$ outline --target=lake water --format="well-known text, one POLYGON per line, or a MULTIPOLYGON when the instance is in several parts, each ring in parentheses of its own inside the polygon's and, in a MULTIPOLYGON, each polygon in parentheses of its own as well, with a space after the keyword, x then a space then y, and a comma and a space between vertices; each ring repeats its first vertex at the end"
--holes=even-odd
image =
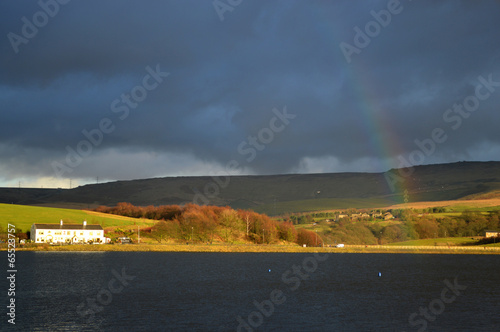
POLYGON ((279 253, 171 253, 103 252, 70 253, 54 252, 17 252, 16 298, 16 325, 7 324, 5 313, 1 325, 3 330, 44 331, 320 331, 500 331, 500 256, 486 255, 340 254, 323 255, 279 253))

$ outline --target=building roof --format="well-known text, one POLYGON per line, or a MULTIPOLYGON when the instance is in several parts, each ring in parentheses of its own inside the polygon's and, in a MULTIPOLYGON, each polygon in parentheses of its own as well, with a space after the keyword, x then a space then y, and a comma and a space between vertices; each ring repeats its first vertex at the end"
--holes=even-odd
POLYGON ((103 230, 102 226, 100 225, 94 225, 72 224, 62 224, 64 225, 56 224, 35 224, 37 223, 33 224, 33 225, 35 229, 49 229, 53 230, 57 229, 66 230, 103 230))

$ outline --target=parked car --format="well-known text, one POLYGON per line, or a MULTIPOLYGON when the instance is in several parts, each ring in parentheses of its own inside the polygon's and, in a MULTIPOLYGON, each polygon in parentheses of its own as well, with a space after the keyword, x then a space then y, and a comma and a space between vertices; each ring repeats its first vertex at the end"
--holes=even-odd
POLYGON ((131 244, 132 242, 132 240, 128 237, 119 237, 117 242, 123 244, 131 244))

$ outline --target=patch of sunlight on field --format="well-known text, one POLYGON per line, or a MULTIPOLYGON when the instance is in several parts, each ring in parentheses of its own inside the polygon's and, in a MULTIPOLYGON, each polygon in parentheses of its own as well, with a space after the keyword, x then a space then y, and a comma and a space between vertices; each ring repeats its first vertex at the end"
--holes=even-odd
POLYGON ((257 206, 252 209, 259 213, 265 213, 271 215, 280 215, 286 213, 314 212, 325 211, 336 209, 361 208, 375 208, 390 205, 392 202, 387 198, 373 197, 375 198, 336 198, 316 199, 312 199, 296 201, 277 202, 272 204, 268 204, 257 206))
POLYGON ((331 230, 332 226, 335 223, 321 222, 315 225, 313 224, 300 224, 294 225, 296 229, 300 229, 301 228, 313 231, 324 232, 331 230))
POLYGON ((422 239, 388 244, 386 245, 407 246, 424 246, 445 245, 459 245, 468 244, 478 241, 469 237, 449 237, 447 238, 440 238, 422 239))
POLYGON ((61 220, 66 223, 82 223, 85 219, 88 224, 99 224, 104 227, 143 224, 153 224, 154 221, 146 219, 140 219, 118 216, 104 214, 91 211, 66 209, 42 207, 7 204, 0 204, 0 218, 2 227, 6 228, 9 223, 15 225, 18 230, 29 231, 33 223, 57 223, 61 220))

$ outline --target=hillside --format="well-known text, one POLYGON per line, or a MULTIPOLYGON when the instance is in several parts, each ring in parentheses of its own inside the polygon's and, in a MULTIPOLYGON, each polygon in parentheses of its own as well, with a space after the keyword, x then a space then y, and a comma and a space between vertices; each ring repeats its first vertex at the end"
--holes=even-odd
POLYGON ((61 219, 67 224, 80 224, 85 220, 90 224, 99 224, 104 227, 137 225, 152 226, 155 221, 146 219, 142 219, 132 218, 89 211, 70 209, 52 208, 32 206, 26 206, 11 204, 0 204, 0 211, 1 221, 0 226, 3 230, 7 230, 7 224, 11 224, 15 225, 17 230, 28 231, 33 223, 58 223, 61 219))
POLYGON ((0 203, 7 203, 77 208, 91 208, 100 205, 114 206, 119 202, 129 202, 138 206, 193 203, 223 206, 227 205, 236 208, 250 208, 260 212, 275 214, 286 212, 311 211, 332 208, 357 208, 392 205, 404 202, 404 188, 408 191, 408 202, 453 200, 485 194, 500 189, 500 162, 462 162, 458 163, 420 166, 414 168, 414 172, 396 185, 396 189, 394 193, 386 180, 388 176, 393 179, 400 174, 397 170, 391 170, 385 173, 339 173, 317 174, 297 174, 258 176, 234 176, 215 179, 211 177, 173 177, 126 181, 87 185, 72 189, 34 189, 0 188, 0 203))

